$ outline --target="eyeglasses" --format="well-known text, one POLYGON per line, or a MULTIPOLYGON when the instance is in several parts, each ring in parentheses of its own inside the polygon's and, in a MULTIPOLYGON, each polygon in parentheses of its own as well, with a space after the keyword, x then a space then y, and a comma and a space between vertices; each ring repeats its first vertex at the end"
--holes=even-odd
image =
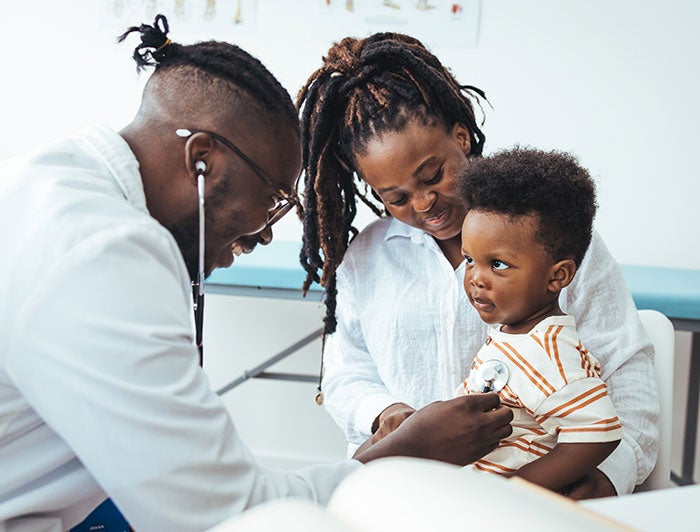
POLYGON ((287 192, 284 185, 282 185, 271 178, 241 150, 233 143, 221 135, 207 130, 189 129, 184 128, 175 130, 178 137, 187 138, 196 133, 205 133, 218 141, 231 150, 247 164, 256 174, 261 180, 270 186, 275 190, 277 196, 275 205, 272 209, 268 211, 268 217, 266 227, 270 227, 287 214, 299 201, 294 192, 287 192))

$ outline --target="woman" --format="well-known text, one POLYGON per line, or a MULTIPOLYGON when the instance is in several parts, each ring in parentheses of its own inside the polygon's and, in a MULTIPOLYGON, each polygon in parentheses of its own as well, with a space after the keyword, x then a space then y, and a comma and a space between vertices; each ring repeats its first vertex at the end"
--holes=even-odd
MULTIPOLYGON (((322 64, 299 93, 305 175, 304 245, 301 257, 310 281, 318 280, 327 288, 325 331, 329 336, 325 354, 326 408, 345 433, 352 450, 369 438, 369 445, 395 429, 418 408, 449 397, 467 373, 473 357, 484 339, 486 330, 461 288, 465 268, 460 250, 460 233, 465 211, 454 190, 456 169, 482 153, 484 138, 472 107, 484 94, 475 87, 460 85, 445 66, 417 40, 401 34, 381 33, 362 40, 347 38, 330 48, 322 64), (363 230, 348 248, 358 198, 382 218, 363 230)), ((658 405, 651 360, 652 351, 619 268, 596 234, 575 281, 561 295, 562 310, 575 316, 582 338, 603 367, 603 376, 624 427, 624 441, 591 477, 566 491, 574 498, 628 493, 650 473, 656 458, 658 405)))

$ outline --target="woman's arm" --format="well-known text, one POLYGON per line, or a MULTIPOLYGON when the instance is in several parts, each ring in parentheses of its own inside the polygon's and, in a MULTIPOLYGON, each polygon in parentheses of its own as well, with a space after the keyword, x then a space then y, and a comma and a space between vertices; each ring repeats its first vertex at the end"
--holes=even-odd
MULTIPOLYGON (((658 450, 658 397, 652 362, 653 348, 643 328, 621 271, 598 234, 594 233, 591 245, 573 282, 564 292, 561 303, 566 312, 575 316, 578 330, 583 343, 600 361, 603 379, 623 427, 623 439, 615 450, 598 468, 611 482, 618 494, 629 493, 648 476, 655 463, 658 450)), ((577 489, 587 490, 586 485, 578 485, 577 489)), ((604 488, 606 483, 595 483, 604 488)))

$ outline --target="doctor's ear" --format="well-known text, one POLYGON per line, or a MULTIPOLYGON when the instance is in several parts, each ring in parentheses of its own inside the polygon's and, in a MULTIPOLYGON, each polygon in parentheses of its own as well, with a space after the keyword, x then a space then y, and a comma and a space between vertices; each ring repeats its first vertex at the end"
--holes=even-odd
POLYGON ((548 289, 553 292, 558 292, 570 284, 573 279, 577 269, 574 259, 565 259, 555 263, 551 268, 550 278, 548 284, 548 289))

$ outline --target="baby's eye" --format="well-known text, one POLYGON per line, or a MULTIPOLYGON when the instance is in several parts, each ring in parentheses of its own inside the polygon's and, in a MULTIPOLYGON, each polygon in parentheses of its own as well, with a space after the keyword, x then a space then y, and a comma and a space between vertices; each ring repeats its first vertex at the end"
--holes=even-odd
POLYGON ((464 256, 466 262, 468 265, 472 265, 474 262, 473 258, 467 255, 464 256))
POLYGON ((497 259, 492 261, 492 265, 493 269, 498 270, 505 270, 509 268, 509 265, 497 259))

